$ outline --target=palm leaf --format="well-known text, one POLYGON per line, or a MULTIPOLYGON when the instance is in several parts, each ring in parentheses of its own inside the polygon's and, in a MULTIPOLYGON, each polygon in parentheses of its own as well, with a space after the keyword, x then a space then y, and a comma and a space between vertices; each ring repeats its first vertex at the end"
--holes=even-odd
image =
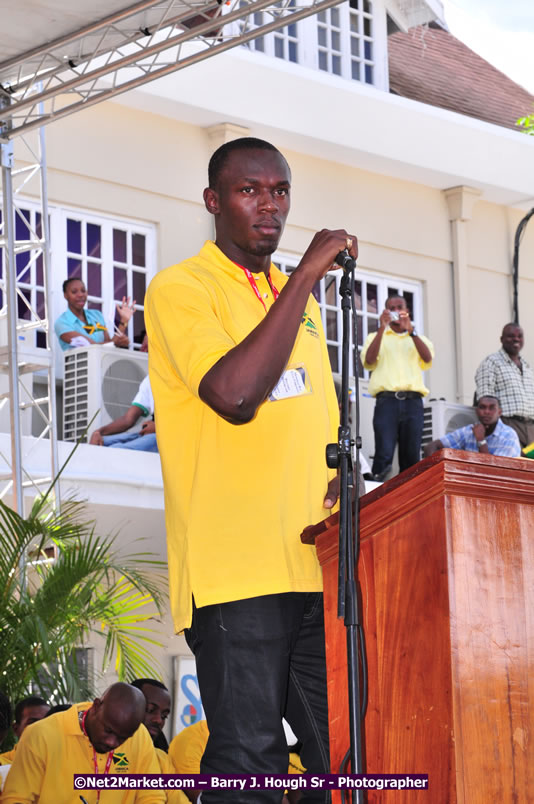
POLYGON ((135 675, 155 675, 157 671, 153 665, 152 646, 160 643, 149 623, 160 617, 165 601, 165 564, 145 550, 125 555, 116 546, 116 535, 102 537, 97 534, 94 523, 87 520, 83 503, 72 498, 63 501, 61 513, 52 510, 45 499, 36 500, 27 519, 22 517, 0 501, 0 666, 3 670, 2 686, 15 699, 22 697, 30 687, 43 690, 53 700, 78 700, 86 695, 73 656, 73 649, 96 637, 104 642, 103 671, 113 662, 121 680, 135 675), (56 545, 57 559, 27 564, 29 550, 39 557, 49 545, 56 545))

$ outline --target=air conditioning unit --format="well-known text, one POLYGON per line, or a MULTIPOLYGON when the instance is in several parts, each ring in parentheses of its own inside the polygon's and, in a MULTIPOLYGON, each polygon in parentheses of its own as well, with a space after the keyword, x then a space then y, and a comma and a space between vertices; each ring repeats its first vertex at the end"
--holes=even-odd
POLYGON ((448 402, 442 399, 438 400, 433 399, 428 401, 424 407, 424 419, 422 441, 423 446, 455 430, 468 425, 476 423, 478 421, 474 407, 448 402))
POLYGON ((77 441, 82 437, 93 416, 97 414, 83 440, 88 440, 93 431, 124 414, 131 405, 141 382, 148 374, 148 355, 145 353, 117 348, 113 345, 92 345, 87 347, 71 349, 64 352, 63 425, 63 438, 67 441, 77 441))

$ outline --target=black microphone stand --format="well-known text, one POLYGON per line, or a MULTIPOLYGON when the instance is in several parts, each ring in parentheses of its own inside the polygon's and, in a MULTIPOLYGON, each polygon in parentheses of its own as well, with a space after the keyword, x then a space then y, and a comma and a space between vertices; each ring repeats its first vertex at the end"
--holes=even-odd
MULTIPOLYGON (((356 263, 346 251, 340 253, 335 261, 344 268, 339 291, 341 297, 342 323, 341 415, 337 444, 328 444, 326 450, 327 467, 339 469, 340 477, 339 550, 338 567, 338 617, 344 617, 347 639, 350 751, 351 770, 353 774, 363 774, 359 663, 358 658, 358 628, 361 624, 360 617, 356 575, 356 561, 359 551, 359 518, 358 514, 360 473, 358 451, 361 445, 357 426, 356 443, 351 437, 349 418, 350 319, 352 295, 352 278, 356 263), (352 501, 354 489, 355 539, 353 532, 352 501), (356 444, 356 475, 352 458, 352 448, 356 444)), ((364 803, 363 789, 357 788, 352 794, 352 802, 364 803)))

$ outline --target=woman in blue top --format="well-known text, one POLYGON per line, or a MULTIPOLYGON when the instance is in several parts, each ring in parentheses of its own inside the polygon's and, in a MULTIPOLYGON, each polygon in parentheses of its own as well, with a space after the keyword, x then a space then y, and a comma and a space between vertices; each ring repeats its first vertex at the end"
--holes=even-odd
POLYGON ((55 321, 55 331, 63 351, 69 349, 71 342, 74 338, 82 338, 89 344, 103 344, 112 341, 116 346, 126 348, 130 344, 126 332, 128 323, 134 311, 135 299, 130 305, 130 299, 123 298, 122 304, 116 305, 120 320, 117 334, 110 338, 102 313, 97 310, 85 308, 87 297, 87 291, 83 282, 77 278, 69 278, 63 284, 64 296, 68 304, 68 309, 55 321))

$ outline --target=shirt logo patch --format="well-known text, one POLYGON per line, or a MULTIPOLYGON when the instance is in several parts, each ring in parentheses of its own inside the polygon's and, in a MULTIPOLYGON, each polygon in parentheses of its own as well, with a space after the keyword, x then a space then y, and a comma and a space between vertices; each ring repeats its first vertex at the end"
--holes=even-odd
POLYGON ((129 760, 125 753, 114 753, 113 758, 113 762, 116 768, 116 769, 127 770, 129 766, 129 760))
POLYGON ((318 338, 318 333, 317 328, 310 316, 304 311, 301 322, 305 329, 310 334, 314 337, 318 338))

